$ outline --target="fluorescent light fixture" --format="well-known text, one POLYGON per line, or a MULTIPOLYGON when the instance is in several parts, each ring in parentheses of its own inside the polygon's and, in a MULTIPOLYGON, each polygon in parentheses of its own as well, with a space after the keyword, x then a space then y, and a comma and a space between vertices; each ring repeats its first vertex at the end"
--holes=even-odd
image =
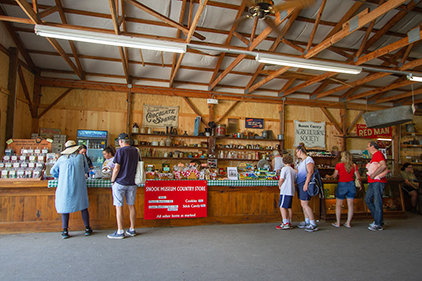
POLYGON ((35 33, 40 36, 61 39, 84 42, 108 45, 133 48, 179 53, 186 53, 186 44, 182 43, 173 42, 150 39, 133 37, 122 35, 107 34, 103 33, 71 29, 42 25, 35 25, 35 33))
POLYGON ((325 71, 344 73, 351 74, 358 74, 362 71, 361 67, 345 65, 334 63, 319 61, 312 61, 304 59, 287 57, 283 56, 267 56, 259 54, 256 57, 256 61, 263 63, 294 67, 309 69, 325 71))
POLYGON ((420 82, 422 82, 422 77, 414 77, 413 75, 409 74, 408 76, 407 74, 407 79, 411 81, 420 82))
POLYGON ((379 138, 376 140, 387 141, 392 141, 392 139, 388 138, 379 138))

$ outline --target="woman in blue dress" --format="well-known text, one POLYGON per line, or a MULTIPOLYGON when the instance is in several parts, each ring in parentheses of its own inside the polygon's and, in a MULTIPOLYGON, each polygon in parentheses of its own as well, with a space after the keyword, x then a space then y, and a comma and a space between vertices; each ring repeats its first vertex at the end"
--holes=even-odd
POLYGON ((85 235, 88 236, 93 232, 89 224, 89 217, 88 208, 89 204, 87 190, 86 179, 85 175, 89 170, 85 155, 79 154, 80 146, 75 143, 75 141, 70 140, 65 143, 65 150, 61 153, 62 155, 53 166, 50 173, 56 178, 58 178, 58 184, 55 196, 55 206, 58 213, 62 214, 62 221, 63 231, 61 235, 64 240, 69 237, 68 229, 69 217, 69 213, 81 211, 82 217, 85 227, 85 235))

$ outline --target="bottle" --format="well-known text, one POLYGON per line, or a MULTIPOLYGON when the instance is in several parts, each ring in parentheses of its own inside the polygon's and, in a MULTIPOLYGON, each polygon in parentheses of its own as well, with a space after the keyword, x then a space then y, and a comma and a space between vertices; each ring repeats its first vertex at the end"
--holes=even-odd
POLYGON ((134 123, 133 127, 132 128, 132 133, 139 133, 139 125, 138 127, 137 123, 134 123))
POLYGON ((90 179, 93 179, 95 174, 94 170, 92 169, 90 169, 89 174, 88 174, 90 179))

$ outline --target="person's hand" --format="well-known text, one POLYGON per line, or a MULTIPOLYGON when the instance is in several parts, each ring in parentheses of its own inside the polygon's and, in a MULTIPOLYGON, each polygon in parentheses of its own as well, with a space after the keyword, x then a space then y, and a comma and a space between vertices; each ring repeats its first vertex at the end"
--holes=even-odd
POLYGON ((306 182, 303 187, 303 191, 306 192, 307 192, 308 188, 308 184, 306 182))

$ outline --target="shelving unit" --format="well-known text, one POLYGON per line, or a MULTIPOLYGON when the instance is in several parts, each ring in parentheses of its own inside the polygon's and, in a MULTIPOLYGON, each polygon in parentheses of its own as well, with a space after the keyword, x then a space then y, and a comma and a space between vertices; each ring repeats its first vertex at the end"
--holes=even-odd
POLYGON ((401 138, 399 146, 400 152, 400 163, 403 164, 407 162, 412 163, 412 165, 422 165, 422 162, 417 162, 414 160, 417 160, 422 161, 421 157, 422 153, 422 143, 421 145, 420 141, 422 138, 422 133, 415 133, 403 132, 403 126, 402 129, 401 138), (416 139, 417 144, 404 144, 404 142, 413 141, 415 141, 416 139), (406 157, 411 157, 410 159, 406 157))

